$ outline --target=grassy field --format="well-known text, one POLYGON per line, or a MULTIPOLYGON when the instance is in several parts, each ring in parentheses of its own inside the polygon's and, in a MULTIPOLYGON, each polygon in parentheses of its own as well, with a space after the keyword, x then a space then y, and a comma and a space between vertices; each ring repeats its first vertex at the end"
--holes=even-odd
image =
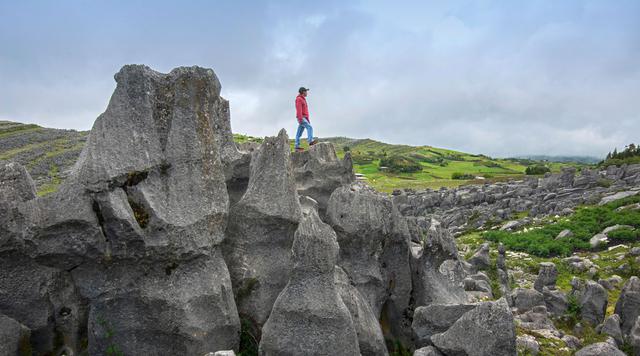
MULTIPOLYGON (((497 159, 479 154, 471 154, 447 149, 425 146, 392 145, 368 139, 358 140, 346 138, 328 138, 320 140, 334 143, 338 156, 343 157, 346 150, 350 151, 353 158, 355 171, 364 175, 367 179, 370 185, 380 191, 387 192, 400 188, 426 189, 425 188, 437 189, 441 187, 454 187, 466 184, 476 184, 522 178, 527 166, 542 162, 522 159, 497 159), (380 168, 380 161, 386 157, 397 156, 407 157, 420 164, 422 170, 418 172, 406 173, 397 173, 386 171, 380 168), (471 176, 470 179, 452 179, 453 173, 459 173, 471 176)), ((576 163, 563 163, 543 162, 553 172, 558 172, 563 166, 571 166, 580 167, 585 165, 576 163)))

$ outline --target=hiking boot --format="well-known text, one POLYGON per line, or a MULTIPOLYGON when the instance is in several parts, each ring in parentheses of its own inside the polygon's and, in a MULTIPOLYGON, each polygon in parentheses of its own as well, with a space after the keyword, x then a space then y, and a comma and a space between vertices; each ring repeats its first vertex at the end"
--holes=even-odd
POLYGON ((318 143, 318 141, 317 140, 313 140, 313 141, 309 143, 309 146, 312 146, 318 143))
POLYGON ((295 150, 297 152, 303 152, 304 150, 304 148, 300 147, 296 147, 295 150))

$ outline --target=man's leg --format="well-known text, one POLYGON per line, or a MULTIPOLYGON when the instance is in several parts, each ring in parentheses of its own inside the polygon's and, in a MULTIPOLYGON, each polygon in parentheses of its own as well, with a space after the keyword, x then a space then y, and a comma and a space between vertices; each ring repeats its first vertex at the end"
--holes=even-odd
MULTIPOLYGON (((295 148, 299 148, 300 146, 300 138, 305 128, 303 124, 299 124, 298 126, 296 135, 295 140, 295 148)), ((303 123, 305 122, 303 119, 303 123)))
POLYGON ((313 129, 309 122, 307 120, 303 120, 303 122, 307 131, 307 139, 308 143, 312 143, 313 141, 313 129))

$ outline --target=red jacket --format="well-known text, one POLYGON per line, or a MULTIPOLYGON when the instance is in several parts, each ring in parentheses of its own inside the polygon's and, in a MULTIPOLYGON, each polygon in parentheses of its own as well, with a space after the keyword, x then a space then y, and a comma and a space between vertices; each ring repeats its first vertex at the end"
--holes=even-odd
POLYGON ((296 109, 296 117, 299 123, 302 123, 302 119, 305 118, 310 122, 309 117, 308 104, 307 106, 306 98, 302 95, 301 94, 296 97, 295 103, 296 109))

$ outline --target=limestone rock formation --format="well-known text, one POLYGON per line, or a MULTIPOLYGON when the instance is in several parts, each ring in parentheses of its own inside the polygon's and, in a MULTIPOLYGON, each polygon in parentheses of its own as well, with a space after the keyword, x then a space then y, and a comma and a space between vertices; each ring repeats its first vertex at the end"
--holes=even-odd
POLYGON ((589 322, 592 326, 596 326, 601 323, 604 319, 608 302, 608 293, 601 285, 593 281, 583 281, 575 279, 572 282, 573 288, 571 292, 577 299, 581 309, 581 316, 583 321, 589 322))
POLYGON ((555 288, 557 278, 558 274, 557 268, 553 262, 542 262, 540 264, 539 273, 534 285, 534 289, 542 293, 544 287, 548 287, 555 288))
POLYGON ((30 330, 16 321, 4 315, 0 314, 0 355, 12 356, 17 355, 25 355, 31 353, 30 340, 30 330))
POLYGON ((333 144, 321 142, 302 152, 294 152, 292 155, 292 162, 294 169, 295 177, 299 194, 309 196, 318 202, 320 217, 324 216, 327 206, 329 198, 335 189, 341 186, 347 185, 355 181, 355 176, 353 171, 351 157, 348 151, 342 161, 338 159, 333 144))
POLYGON ((599 343, 595 343, 587 346, 581 349, 575 353, 575 356, 625 356, 625 353, 621 351, 614 346, 606 342, 601 342, 599 343))
POLYGON ((291 247, 301 214, 296 187, 291 165, 288 137, 283 129, 277 137, 268 137, 254 154, 251 163, 251 172, 248 187, 240 201, 232 207, 227 228, 227 237, 222 247, 230 272, 239 313, 253 322, 259 329, 266 321, 277 297, 289 280, 291 265, 291 247))
POLYGON ((260 342, 260 355, 356 355, 360 353, 356 331, 349 311, 342 300, 335 282, 334 271, 339 249, 335 232, 326 224, 321 221, 316 210, 318 205, 306 197, 303 201, 303 217, 296 231, 293 246, 293 267, 289 281, 276 300, 271 313, 262 330, 262 338, 260 342))
POLYGON ((619 315, 621 320, 621 327, 624 334, 627 335, 633 327, 636 320, 640 315, 640 278, 633 276, 625 283, 615 307, 615 313, 619 315))
POLYGON ((417 247, 412 254, 413 288, 412 294, 416 307, 429 305, 433 303, 448 304, 462 304, 468 302, 463 286, 463 282, 467 272, 459 258, 457 248, 451 234, 436 221, 432 221, 424 239, 417 247))
POLYGON ((336 266, 335 273, 335 279, 342 300, 351 314, 352 320, 358 336, 358 341, 361 354, 364 356, 388 355, 388 352, 379 322, 368 302, 356 288, 350 284, 349 277, 341 268, 336 266))
POLYGON ((467 355, 471 356, 492 355, 516 355, 516 338, 514 322, 506 300, 502 298, 495 302, 488 302, 480 303, 477 307, 461 316, 447 331, 432 336, 431 339, 436 348, 446 355, 467 355))
POLYGON ((446 331, 463 315, 476 307, 476 304, 430 304, 430 305, 416 308, 414 313, 412 327, 415 337, 415 343, 416 347, 427 346, 431 344, 431 336, 446 331))

